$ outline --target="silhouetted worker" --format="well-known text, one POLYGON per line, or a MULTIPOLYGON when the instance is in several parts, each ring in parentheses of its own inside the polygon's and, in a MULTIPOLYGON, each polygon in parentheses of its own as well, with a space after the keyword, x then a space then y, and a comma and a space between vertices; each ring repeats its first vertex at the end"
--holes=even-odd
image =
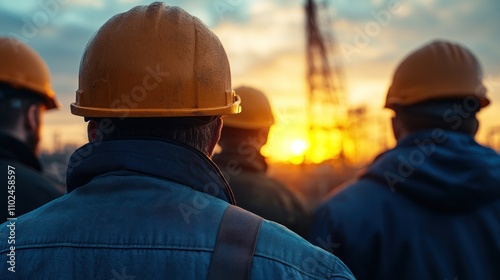
POLYGON ((249 87, 240 87, 234 90, 242 99, 243 113, 228 116, 224 118, 224 125, 219 143, 222 149, 222 153, 214 155, 214 161, 222 171, 229 183, 236 199, 237 205, 264 218, 277 222, 304 236, 306 229, 307 217, 305 209, 297 194, 283 184, 271 178, 266 175, 267 165, 265 158, 260 152, 262 146, 266 144, 270 129, 274 122, 271 106, 265 95, 259 90, 249 87))
POLYGON ((45 111, 57 108, 57 102, 50 83, 50 74, 47 66, 41 57, 32 49, 23 43, 12 38, 0 37, 0 167, 5 178, 0 197, 1 201, 0 217, 3 224, 9 218, 15 218, 36 208, 64 194, 64 188, 42 175, 42 169, 38 159, 38 148, 41 132, 43 115, 45 111))
POLYGON ((435 41, 418 49, 405 58, 397 68, 387 95, 385 107, 394 110, 393 129, 397 143, 396 147, 379 155, 376 159, 355 182, 331 197, 317 209, 313 230, 310 238, 313 243, 326 243, 351 269, 358 279, 500 279, 500 156, 494 151, 477 143, 474 138, 478 128, 477 112, 489 104, 482 81, 482 71, 478 60, 469 50, 458 44, 445 41, 435 41))
MULTIPOLYGON (((81 61, 76 101, 71 106, 72 113, 88 120, 89 143, 78 149, 70 159, 67 180, 68 194, 38 209, 18 218, 15 225, 15 243, 16 274, 7 272, 12 264, 4 260, 11 250, 6 242, 1 242, 0 253, 4 258, 0 265, 3 276, 19 279, 246 279, 301 279, 353 279, 349 270, 336 257, 312 245, 286 229, 235 206, 232 192, 223 176, 210 158, 220 136, 223 115, 239 113, 240 99, 231 88, 229 61, 220 41, 201 21, 179 8, 166 6, 162 3, 153 3, 148 6, 139 6, 113 17, 104 24, 88 43, 81 61)), ((0 236, 9 236, 9 224, 0 226, 0 236)))

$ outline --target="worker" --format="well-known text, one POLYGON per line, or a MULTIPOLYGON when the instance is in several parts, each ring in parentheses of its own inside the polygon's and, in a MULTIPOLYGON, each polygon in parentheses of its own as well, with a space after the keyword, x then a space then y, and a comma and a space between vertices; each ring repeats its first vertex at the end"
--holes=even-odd
POLYGON ((219 167, 227 179, 230 185, 239 206, 266 219, 280 223, 300 235, 304 235, 307 228, 307 217, 303 202, 298 194, 285 185, 276 180, 266 176, 267 166, 265 158, 261 153, 261 149, 267 142, 270 129, 274 122, 271 106, 263 92, 254 88, 243 86, 234 90, 241 98, 244 109, 241 113, 224 117, 224 124, 219 142, 222 152, 214 155, 214 161, 219 167))
POLYGON ((55 110, 59 106, 54 93, 51 87, 49 69, 41 57, 31 48, 25 44, 13 38, 5 37, 0 37, 0 165, 7 184, 1 193, 1 223, 5 222, 9 218, 15 218, 36 208, 64 194, 64 188, 44 175, 38 158, 43 118, 46 110, 55 110))
MULTIPOLYGON (((69 160, 67 179, 68 194, 15 220, 15 245, 16 273, 1 273, 16 279, 225 279, 278 279, 284 278, 333 279, 354 279, 348 269, 338 259, 282 227, 235 206, 232 192, 222 174, 210 158, 219 138, 223 122, 221 116, 239 113, 240 99, 231 88, 229 61, 220 41, 201 21, 179 8, 156 2, 146 6, 138 6, 111 18, 100 28, 87 45, 81 61, 76 101, 71 104, 71 112, 88 120, 89 143, 78 149, 69 160)), ((5 257, 11 250, 6 242, 1 242, 0 254, 5 257)), ((10 224, 0 227, 0 236, 7 236, 10 224)), ((2 260, 1 271, 7 271, 13 266, 2 260)))
POLYGON ((310 239, 313 243, 337 244, 329 248, 350 267, 357 279, 500 279, 500 155, 491 149, 478 144, 474 138, 478 128, 477 112, 490 103, 482 82, 482 71, 479 61, 472 52, 460 44, 443 40, 436 40, 425 45, 408 55, 397 67, 384 106, 394 111, 392 125, 397 144, 394 148, 383 153, 351 184, 333 195, 317 209, 310 239))

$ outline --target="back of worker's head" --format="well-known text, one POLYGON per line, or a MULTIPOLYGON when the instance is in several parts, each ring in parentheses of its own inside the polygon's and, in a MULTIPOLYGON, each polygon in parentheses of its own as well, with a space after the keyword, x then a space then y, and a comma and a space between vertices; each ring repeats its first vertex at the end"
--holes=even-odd
POLYGON ((13 38, 4 37, 0 37, 0 129, 23 142, 34 151, 36 150, 40 135, 42 111, 57 108, 58 104, 54 92, 51 87, 49 70, 42 58, 32 49, 23 43, 13 38))
POLYGON ((240 114, 227 116, 224 119, 224 125, 219 143, 223 149, 236 149, 242 143, 246 143, 255 146, 259 148, 267 142, 268 135, 270 127, 274 124, 274 119, 271 106, 267 98, 263 92, 255 88, 242 86, 235 89, 235 92, 241 97, 242 111, 240 114))
POLYGON ((488 105, 489 101, 486 95, 486 89, 482 82, 482 71, 480 63, 473 53, 466 48, 458 44, 445 41, 434 41, 410 53, 399 65, 394 74, 392 83, 387 95, 385 107, 394 110, 395 114, 393 121, 393 126, 396 137, 410 133, 437 128, 474 135, 477 131, 478 125, 476 114, 480 109, 488 105))
POLYGON ((214 130, 220 129, 220 116, 239 113, 240 109, 238 97, 231 88, 230 69, 226 54, 218 38, 199 20, 178 7, 170 7, 160 3, 153 3, 148 6, 138 6, 124 13, 118 14, 106 22, 93 37, 88 44, 81 60, 79 79, 79 87, 76 93, 76 102, 71 105, 71 112, 92 121, 89 126, 92 135, 99 121, 101 138, 108 139, 138 137, 159 137, 182 142, 206 152, 206 138, 213 138, 214 130))

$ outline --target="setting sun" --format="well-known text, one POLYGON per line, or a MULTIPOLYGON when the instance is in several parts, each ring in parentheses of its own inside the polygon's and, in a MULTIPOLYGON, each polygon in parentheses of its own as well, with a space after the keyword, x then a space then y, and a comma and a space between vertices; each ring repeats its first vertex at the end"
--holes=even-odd
POLYGON ((290 146, 291 152, 292 154, 296 156, 300 156, 304 154, 307 148, 307 142, 301 139, 297 139, 293 141, 290 146))

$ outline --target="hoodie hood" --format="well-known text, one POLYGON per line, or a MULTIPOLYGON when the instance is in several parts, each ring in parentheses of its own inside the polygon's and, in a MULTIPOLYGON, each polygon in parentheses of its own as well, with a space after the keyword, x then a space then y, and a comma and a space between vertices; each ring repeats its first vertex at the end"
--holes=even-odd
POLYGON ((480 207, 500 198, 500 155, 492 149, 479 145, 472 136, 460 133, 436 129, 429 131, 425 131, 412 134, 401 140, 396 147, 380 155, 368 169, 362 178, 374 179, 385 184, 394 192, 400 192, 414 200, 436 209, 447 211, 464 211, 480 207))

